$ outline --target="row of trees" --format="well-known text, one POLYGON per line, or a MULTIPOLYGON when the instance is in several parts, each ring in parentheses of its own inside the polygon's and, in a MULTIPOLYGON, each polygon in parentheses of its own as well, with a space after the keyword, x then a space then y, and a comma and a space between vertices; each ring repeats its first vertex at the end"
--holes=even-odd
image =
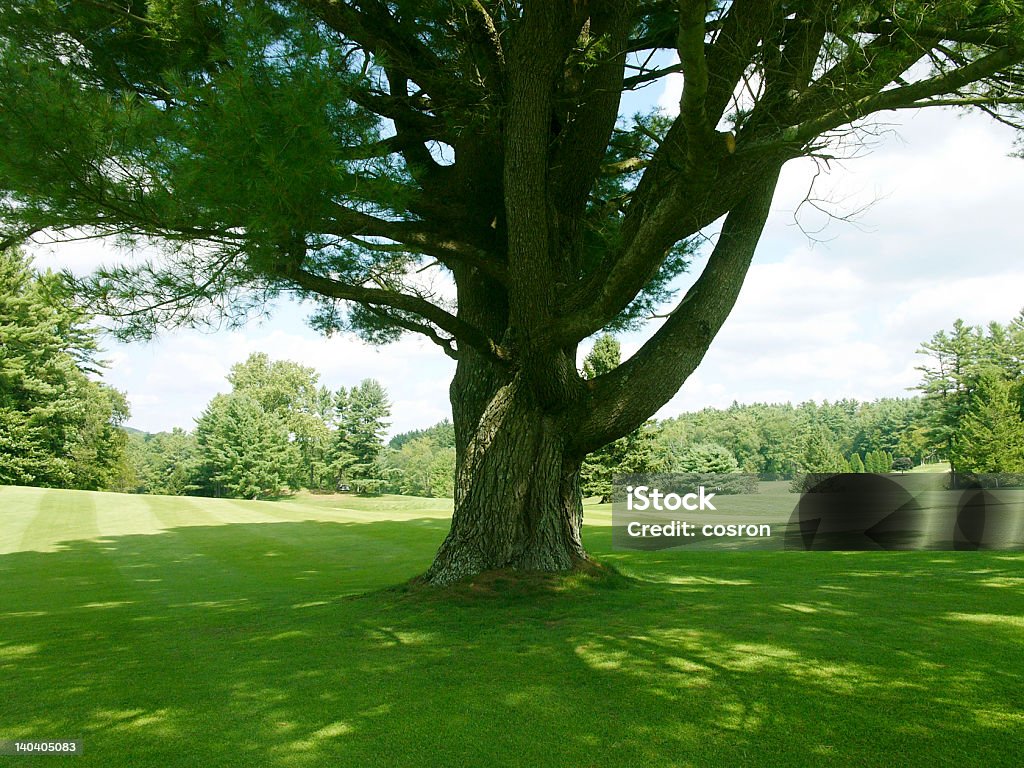
POLYGON ((271 361, 266 354, 257 353, 232 368, 228 378, 232 391, 214 396, 197 421, 194 435, 182 431, 136 436, 134 443, 134 463, 137 468, 136 490, 141 492, 262 498, 276 495, 287 489, 332 490, 342 485, 364 492, 377 492, 384 486, 385 470, 380 460, 391 409, 384 388, 371 378, 354 387, 333 392, 320 384, 316 370, 288 361, 271 361))
MULTIPOLYGON (((650 422, 587 457, 581 475, 583 493, 588 496, 610 496, 612 477, 617 473, 668 472, 728 473, 741 471, 771 478, 787 479, 806 472, 886 472, 911 466, 933 457, 923 416, 924 408, 921 398, 889 398, 867 403, 850 400, 823 403, 734 405, 724 410, 710 408, 658 422, 650 422)), ((620 345, 609 334, 599 338, 584 363, 583 376, 589 380, 612 370, 620 363, 620 345)))
MULTIPOLYGON (((660 422, 651 421, 586 457, 580 481, 585 496, 609 496, 614 474, 663 471, 714 473, 744 472, 785 480, 806 472, 887 472, 945 458, 970 471, 1018 471, 1024 432, 1020 414, 1022 321, 1019 317, 1006 327, 993 323, 986 329, 967 327, 958 320, 951 335, 940 331, 923 348, 934 364, 922 366, 924 398, 886 398, 867 403, 849 399, 821 403, 739 405, 690 413, 660 422)), ((319 385, 316 370, 286 361, 274 361, 258 353, 231 370, 231 393, 216 396, 202 413, 193 435, 180 431, 135 437, 132 462, 140 492, 258 497, 276 494, 285 488, 334 489, 341 486, 368 492, 384 491, 423 496, 454 495, 455 433, 451 422, 398 435, 385 447, 383 441, 389 410, 386 392, 375 380, 335 392, 319 385)), ((589 380, 613 370, 621 361, 620 345, 611 335, 600 336, 584 362, 582 375, 589 380)))
MULTIPOLYGON (((923 462, 948 461, 954 471, 981 473, 1024 473, 1024 312, 1005 325, 970 326, 958 319, 950 332, 938 331, 919 351, 930 359, 921 367, 920 398, 885 398, 867 403, 849 399, 821 403, 734 405, 724 410, 708 409, 644 426, 589 456, 582 467, 584 494, 607 496, 614 472, 668 471, 725 473, 740 471, 786 480, 802 473, 903 471, 923 462)), ((591 378, 611 370, 619 363, 619 346, 609 335, 598 340, 584 365, 584 377, 591 378)))
MULTIPOLYGON (((128 434, 120 428, 129 411, 123 394, 89 377, 98 371, 96 335, 83 312, 60 301, 52 275, 36 273, 18 252, 4 251, 0 259, 0 483, 161 493, 268 497, 287 489, 382 491, 425 496, 452 496, 454 489, 456 431, 450 421, 397 436, 384 446, 390 408, 386 391, 373 379, 333 392, 320 384, 315 369, 257 354, 230 370, 231 392, 213 397, 190 434, 180 429, 154 435, 128 434)), ((930 361, 922 367, 921 398, 887 398, 864 404, 850 399, 822 403, 733 405, 725 410, 707 409, 659 422, 651 421, 586 457, 580 482, 585 496, 608 496, 616 473, 655 472, 747 473, 786 479, 805 472, 883 472, 906 469, 924 461, 948 460, 956 470, 976 472, 1024 472, 1024 314, 1004 326, 994 321, 982 329, 956 321, 951 332, 937 332, 921 349, 930 361)), ((603 335, 585 359, 582 374, 586 381, 610 372, 621 363, 621 347, 611 335, 603 335)))
POLYGON ((27 258, 16 249, 0 250, 0 484, 22 484, 49 487, 96 489, 119 486, 126 471, 126 434, 119 428, 129 415, 128 403, 122 393, 94 379, 104 364, 98 359, 97 334, 85 312, 59 299, 59 287, 53 274, 35 272, 27 258))

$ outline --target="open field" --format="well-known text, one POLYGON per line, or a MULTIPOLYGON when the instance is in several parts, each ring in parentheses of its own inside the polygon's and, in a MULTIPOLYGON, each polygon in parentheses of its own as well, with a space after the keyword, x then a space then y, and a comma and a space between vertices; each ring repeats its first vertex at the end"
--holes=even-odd
MULTIPOLYGON (((612 552, 606 507, 588 508, 587 547, 633 580, 566 579, 544 588, 494 578, 447 594, 392 587, 422 572, 446 532, 450 502, 399 498, 305 497, 279 502, 245 502, 0 488, 0 738, 82 738, 85 750, 74 766, 754 766, 1019 766, 1024 752, 1024 553, 831 553, 690 551, 612 552)), ((769 510, 793 500, 773 485, 747 503, 769 510)), ((35 757, 33 764, 67 763, 67 758, 35 757)))

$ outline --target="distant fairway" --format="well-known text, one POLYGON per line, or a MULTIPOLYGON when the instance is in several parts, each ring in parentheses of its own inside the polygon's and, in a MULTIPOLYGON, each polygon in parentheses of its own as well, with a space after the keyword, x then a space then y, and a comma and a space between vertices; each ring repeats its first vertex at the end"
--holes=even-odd
MULTIPOLYGON (((281 502, 247 502, 0 488, 0 738, 81 738, 83 757, 0 758, 0 765, 145 766, 439 766, 1020 766, 1024 752, 1024 554, 988 553, 612 552, 607 507, 588 508, 585 536, 589 550, 636 580, 627 586, 566 579, 559 590, 530 591, 510 581, 484 580, 479 588, 439 595, 390 588, 424 571, 446 531, 451 502, 408 498, 305 497, 281 502)), ((783 485, 765 485, 765 493, 749 501, 751 515, 793 503, 783 485)))

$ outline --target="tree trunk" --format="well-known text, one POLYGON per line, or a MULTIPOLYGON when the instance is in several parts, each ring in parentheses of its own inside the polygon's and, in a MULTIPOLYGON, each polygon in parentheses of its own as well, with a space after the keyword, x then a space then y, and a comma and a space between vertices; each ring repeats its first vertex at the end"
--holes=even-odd
MULTIPOLYGON (((545 413, 518 377, 501 385, 490 399, 464 444, 458 440, 454 514, 450 531, 425 577, 429 583, 444 585, 484 571, 504 568, 541 571, 566 571, 588 559, 581 542, 582 504, 579 489, 580 458, 567 454, 567 439, 571 432, 565 415, 545 413)), ((453 397, 456 422, 464 415, 453 397)), ((457 434, 466 434, 465 425, 457 425, 457 434)), ((453 396, 459 379, 453 383, 453 396)))

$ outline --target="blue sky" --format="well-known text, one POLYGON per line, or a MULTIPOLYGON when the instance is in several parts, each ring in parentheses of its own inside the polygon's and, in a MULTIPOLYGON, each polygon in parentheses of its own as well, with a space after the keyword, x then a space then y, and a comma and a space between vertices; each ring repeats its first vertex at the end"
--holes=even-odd
MULTIPOLYGON (((1024 307, 1024 160, 1011 158, 1013 132, 984 118, 930 110, 887 117, 883 132, 860 157, 832 163, 815 181, 813 195, 840 216, 859 210, 853 221, 830 220, 803 201, 819 168, 809 160, 795 161, 784 169, 771 216, 735 310, 699 368, 659 416, 736 402, 775 402, 906 395, 918 380, 916 350, 921 342, 959 317, 970 323, 1007 322, 1024 307)), ((133 410, 129 425, 147 431, 191 427, 213 394, 229 390, 225 377, 231 366, 258 350, 316 368, 327 387, 352 386, 367 377, 379 379, 392 397, 392 433, 428 426, 449 415, 448 386, 455 364, 430 343, 413 337, 378 349, 350 337, 322 338, 304 325, 305 309, 294 304, 282 304, 268 321, 231 332, 167 331, 154 342, 126 345, 107 338, 108 383, 126 392, 133 410)), ((80 272, 119 258, 118 252, 97 241, 32 247, 37 266, 68 267, 80 272)), ((669 109, 678 101, 679 81, 670 81, 663 92, 644 94, 669 109)), ((638 348, 650 331, 621 337, 626 356, 638 348)), ((695 279, 704 261, 699 258, 679 287, 695 279)))

